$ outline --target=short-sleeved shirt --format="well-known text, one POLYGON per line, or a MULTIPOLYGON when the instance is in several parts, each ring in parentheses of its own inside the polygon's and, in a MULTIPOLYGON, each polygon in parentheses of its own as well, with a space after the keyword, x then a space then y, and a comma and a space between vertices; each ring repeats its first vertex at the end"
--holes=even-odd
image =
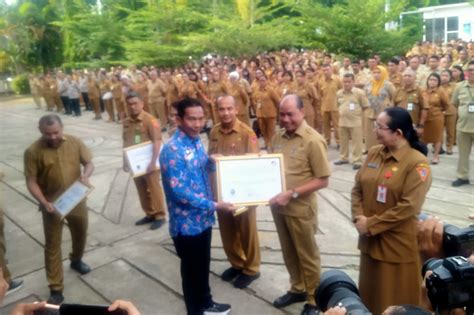
POLYGON ((468 81, 463 81, 457 85, 453 93, 453 98, 452 96, 453 103, 458 109, 458 115, 457 130, 463 132, 474 133, 474 112, 469 112, 469 104, 474 105, 474 85, 469 85, 468 81))
POLYGON ((44 196, 51 202, 58 197, 81 176, 81 166, 91 162, 92 156, 89 150, 81 140, 71 135, 64 135, 62 144, 57 148, 51 148, 46 145, 42 139, 37 140, 24 152, 24 172, 26 177, 35 177, 44 196))
POLYGON ((323 112, 332 111, 337 111, 337 100, 336 95, 337 91, 342 88, 342 82, 338 77, 333 75, 329 80, 323 77, 319 83, 319 90, 321 98, 321 109, 323 112))
POLYGON ((224 131, 221 123, 214 126, 210 133, 209 140, 209 147, 208 154, 236 155, 243 155, 247 153, 259 153, 258 140, 253 130, 245 124, 237 119, 232 129, 228 132, 224 131))
POLYGON ((352 90, 347 92, 342 89, 337 92, 337 96, 339 115, 339 126, 344 127, 362 127, 362 115, 363 109, 368 107, 368 100, 363 90, 356 88, 352 88, 352 90))
MULTIPOLYGON (((278 132, 274 137, 272 141, 272 153, 282 153, 284 157, 284 165, 285 177, 287 189, 293 189, 315 178, 322 178, 330 176, 330 169, 327 157, 327 146, 324 138, 304 121, 291 136, 283 129, 278 132)), ((299 217, 311 217, 316 209, 316 193, 313 193, 303 196, 291 200, 287 206, 276 208, 278 212, 285 215, 299 217)))
POLYGON ((124 120, 123 125, 123 146, 124 148, 145 142, 150 141, 154 142, 162 139, 161 131, 159 123, 157 119, 149 113, 143 111, 135 118, 129 117, 124 120))
POLYGON ((156 79, 154 82, 150 80, 147 84, 148 84, 148 96, 150 103, 160 102, 164 102, 165 101, 166 93, 166 84, 160 79, 156 79))
POLYGON ((395 92, 394 101, 394 106, 401 107, 408 110, 414 124, 418 124, 421 117, 421 112, 423 109, 428 110, 430 104, 426 104, 422 96, 422 90, 417 87, 402 87, 395 92))

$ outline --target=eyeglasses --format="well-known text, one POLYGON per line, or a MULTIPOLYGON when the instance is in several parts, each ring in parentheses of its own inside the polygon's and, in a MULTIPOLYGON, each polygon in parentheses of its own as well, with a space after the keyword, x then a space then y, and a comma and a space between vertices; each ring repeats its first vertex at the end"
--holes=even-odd
POLYGON ((388 127, 382 126, 379 124, 375 122, 374 123, 374 127, 375 129, 384 130, 390 130, 390 128, 388 127))

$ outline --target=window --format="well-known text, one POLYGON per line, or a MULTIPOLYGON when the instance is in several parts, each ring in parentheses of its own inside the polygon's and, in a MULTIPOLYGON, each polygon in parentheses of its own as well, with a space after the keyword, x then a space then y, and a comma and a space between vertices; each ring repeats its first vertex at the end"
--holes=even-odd
POLYGON ((459 38, 459 18, 456 16, 452 17, 448 17, 429 19, 425 19, 425 35, 426 41, 435 42, 444 42, 459 38))
POLYGON ((453 39, 456 40, 460 37, 458 36, 459 24, 459 18, 457 17, 448 17, 447 20, 447 28, 446 35, 447 39, 445 40, 449 41, 453 39))

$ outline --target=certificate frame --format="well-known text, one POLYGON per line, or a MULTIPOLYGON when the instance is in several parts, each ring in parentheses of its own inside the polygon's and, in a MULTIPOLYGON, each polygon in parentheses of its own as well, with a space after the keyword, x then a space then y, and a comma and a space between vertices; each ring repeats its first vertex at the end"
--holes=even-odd
POLYGON ((216 176, 217 200, 233 203, 237 207, 268 205, 270 199, 274 196, 281 192, 286 191, 286 183, 284 169, 284 161, 283 154, 248 154, 250 155, 228 156, 220 156, 215 158, 216 162, 216 176), (255 196, 249 191, 251 187, 256 175, 265 178, 271 179, 272 185, 266 185, 266 189, 272 186, 269 191, 261 194, 255 194, 255 196), (238 186, 243 187, 247 187, 247 192, 250 197, 240 195, 234 199, 229 197, 229 191, 231 195, 233 190, 238 189, 238 186), (237 175, 235 171, 231 174, 232 169, 239 169, 239 178, 234 182, 228 178, 237 175), (255 174, 254 169, 260 165, 266 166, 259 169, 259 173, 255 174), (236 188, 231 187, 231 185, 236 185, 236 188), (227 177, 226 181, 223 177, 227 177), (262 195, 266 195, 264 199, 262 195))
POLYGON ((53 205, 57 213, 63 218, 68 214, 93 191, 94 187, 93 185, 83 183, 77 179, 73 184, 66 189, 53 203, 53 205), (78 191, 81 193, 79 196, 75 196, 78 191))
MULTIPOLYGON (((142 143, 127 147, 123 149, 124 153, 130 173, 133 178, 141 176, 147 174, 147 168, 151 160, 153 153, 153 141, 147 141, 142 143), (144 155, 148 154, 148 150, 150 154, 150 158, 148 160, 144 159, 144 155)), ((161 169, 160 168, 159 159, 158 157, 155 165, 157 170, 161 169)), ((161 152, 162 147, 161 145, 160 150, 161 152)))

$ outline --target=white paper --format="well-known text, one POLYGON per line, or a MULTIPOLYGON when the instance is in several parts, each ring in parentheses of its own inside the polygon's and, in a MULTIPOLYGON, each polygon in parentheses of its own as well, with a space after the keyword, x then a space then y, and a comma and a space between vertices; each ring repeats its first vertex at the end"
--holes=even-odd
POLYGON ((281 171, 281 159, 274 157, 265 158, 264 156, 259 158, 228 160, 219 160, 220 192, 221 200, 227 202, 238 204, 252 204, 254 201, 257 205, 268 201, 274 196, 283 191, 283 182, 281 171))
POLYGON ((56 210, 60 215, 64 217, 80 203, 90 192, 93 188, 84 184, 79 181, 75 181, 53 204, 56 210))
MULTIPOLYGON (((147 173, 147 169, 151 161, 153 154, 153 142, 146 142, 134 148, 128 149, 125 152, 130 170, 131 175, 135 177, 142 175, 147 173)), ((156 169, 160 169, 159 158, 157 158, 156 163, 156 169)))

